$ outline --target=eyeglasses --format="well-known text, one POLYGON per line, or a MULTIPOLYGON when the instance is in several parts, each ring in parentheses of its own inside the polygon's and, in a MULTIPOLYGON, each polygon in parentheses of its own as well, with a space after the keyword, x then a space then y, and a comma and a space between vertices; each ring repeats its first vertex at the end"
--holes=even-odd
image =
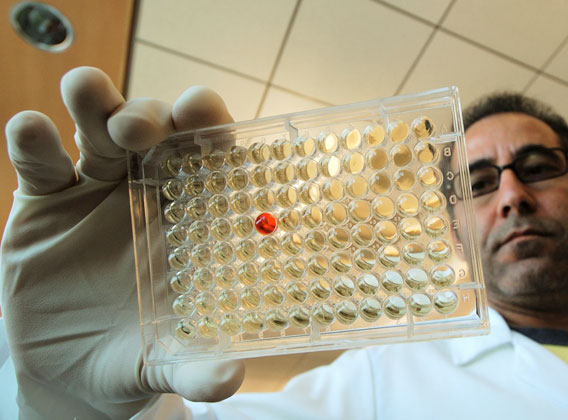
MULTIPOLYGON (((478 197, 495 191, 499 188, 501 175, 504 170, 511 169, 519 180, 523 183, 533 183, 561 176, 568 172, 567 157, 567 151, 562 148, 548 148, 536 146, 530 150, 517 155, 515 159, 510 163, 504 166, 498 166, 484 161, 474 164, 470 167, 470 179, 472 188, 473 198, 478 197)), ((454 184, 457 197, 463 199, 463 193, 460 178, 457 173, 454 184)))

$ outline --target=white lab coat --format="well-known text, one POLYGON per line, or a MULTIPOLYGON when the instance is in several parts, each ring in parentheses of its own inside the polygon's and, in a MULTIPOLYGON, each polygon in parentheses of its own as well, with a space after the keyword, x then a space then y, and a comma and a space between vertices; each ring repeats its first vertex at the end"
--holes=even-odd
MULTIPOLYGON (((500 315, 490 311, 492 331, 489 336, 420 343, 380 346, 345 353, 329 366, 321 367, 292 379, 282 392, 271 394, 240 394, 220 403, 210 404, 185 403, 178 397, 171 395, 161 397, 157 403, 135 416, 135 420, 158 419, 221 419, 225 420, 272 419, 310 420, 325 419, 435 419, 486 420, 525 419, 568 420, 568 365, 539 344, 516 332, 511 331, 500 315)), ((9 376, 11 361, 0 359, 0 384, 12 384, 8 393, 15 398, 15 377, 9 376)), ((0 412, 5 409, 5 393, 0 397, 0 412)))

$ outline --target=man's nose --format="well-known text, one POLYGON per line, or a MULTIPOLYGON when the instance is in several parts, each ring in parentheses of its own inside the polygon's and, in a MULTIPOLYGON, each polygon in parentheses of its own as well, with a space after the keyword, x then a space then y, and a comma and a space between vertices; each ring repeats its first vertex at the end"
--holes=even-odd
POLYGON ((521 181, 511 169, 507 169, 502 172, 498 192, 498 210, 499 216, 504 218, 515 214, 520 215, 533 213, 536 209, 537 202, 532 192, 531 187, 521 181))

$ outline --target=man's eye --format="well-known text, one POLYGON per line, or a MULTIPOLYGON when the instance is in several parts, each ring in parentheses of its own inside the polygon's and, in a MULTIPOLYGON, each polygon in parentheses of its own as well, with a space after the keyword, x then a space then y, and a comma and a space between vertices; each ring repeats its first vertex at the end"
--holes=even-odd
POLYGON ((484 173, 480 174, 472 173, 471 176, 471 180, 472 190, 473 196, 475 196, 490 192, 495 187, 496 181, 496 176, 492 173, 484 173))
POLYGON ((549 177, 554 176, 563 172, 564 168, 563 162, 554 155, 532 155, 522 162, 522 165, 520 165, 519 172, 524 181, 534 181, 543 180, 549 177))

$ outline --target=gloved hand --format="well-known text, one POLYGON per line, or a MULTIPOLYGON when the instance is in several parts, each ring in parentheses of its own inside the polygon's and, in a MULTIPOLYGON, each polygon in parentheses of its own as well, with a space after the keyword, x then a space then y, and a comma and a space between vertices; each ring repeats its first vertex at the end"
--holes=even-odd
POLYGON ((77 126, 76 141, 80 151, 80 159, 76 167, 63 149, 55 126, 46 116, 29 110, 14 116, 6 126, 9 154, 17 172, 19 185, 2 243, 1 267, 2 305, 8 339, 19 383, 18 403, 24 418, 126 418, 139 411, 159 393, 176 393, 194 401, 214 401, 226 398, 236 391, 242 380, 244 369, 241 362, 195 363, 179 366, 144 367, 142 362, 128 192, 126 179, 125 149, 144 150, 176 131, 230 122, 231 118, 219 96, 206 88, 192 88, 185 92, 172 107, 160 101, 141 99, 126 103, 105 74, 94 68, 78 68, 65 75, 61 85, 64 102, 77 126))

